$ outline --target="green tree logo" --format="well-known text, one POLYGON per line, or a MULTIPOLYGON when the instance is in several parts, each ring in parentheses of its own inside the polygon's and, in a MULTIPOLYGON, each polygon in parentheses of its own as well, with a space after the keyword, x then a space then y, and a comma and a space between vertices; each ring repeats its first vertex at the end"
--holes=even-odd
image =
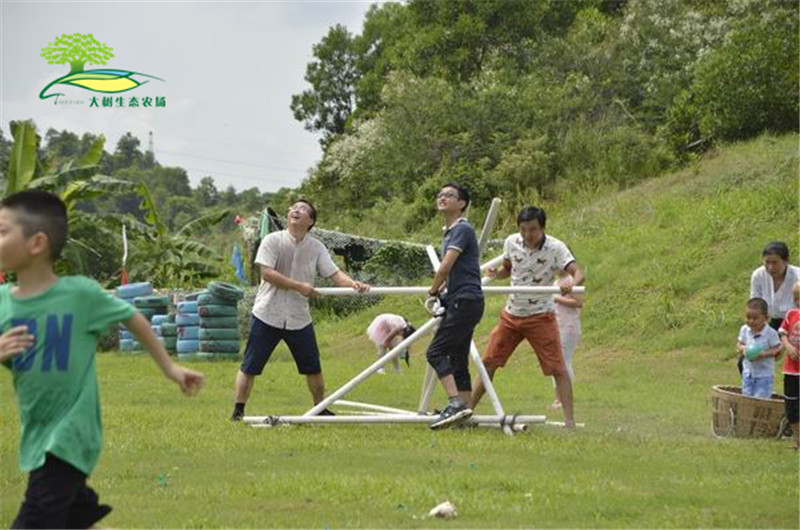
POLYGON ((42 49, 41 56, 47 60, 48 64, 64 64, 69 63, 71 67, 70 74, 84 71, 85 63, 106 65, 109 58, 114 57, 113 48, 96 40, 92 34, 85 34, 75 33, 71 35, 63 34, 48 46, 42 49))
POLYGON ((48 84, 39 94, 40 99, 46 99, 54 97, 63 96, 63 93, 46 94, 47 90, 54 85, 59 84, 77 86, 94 92, 115 93, 128 91, 148 82, 148 80, 140 81, 132 76, 141 76, 162 81, 160 78, 137 72, 115 69, 83 70, 86 64, 96 64, 105 65, 110 58, 114 57, 113 48, 96 40, 92 34, 74 33, 70 35, 63 34, 41 50, 41 56, 50 64, 70 64, 70 72, 48 84))

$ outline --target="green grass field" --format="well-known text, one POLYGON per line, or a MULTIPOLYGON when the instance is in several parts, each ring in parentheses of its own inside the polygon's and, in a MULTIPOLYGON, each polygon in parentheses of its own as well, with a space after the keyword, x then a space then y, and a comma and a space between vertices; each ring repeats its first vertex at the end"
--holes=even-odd
MULTIPOLYGON (((771 239, 786 239, 797 263, 798 193, 797 135, 734 145, 691 168, 570 209, 553 207, 547 229, 569 243, 588 272, 588 301, 584 314, 584 343, 576 352, 576 420, 587 425, 574 431, 535 425, 529 432, 508 438, 495 429, 432 432, 422 426, 315 426, 256 429, 228 422, 237 363, 195 363, 207 376, 206 388, 195 399, 184 398, 146 356, 98 355, 105 433, 104 453, 90 482, 115 510, 102 525, 117 528, 778 528, 798 528, 798 455, 785 440, 716 439, 711 433, 710 388, 715 384, 737 384, 733 350, 752 269, 759 265, 761 247, 771 239), (460 515, 451 522, 426 518, 429 509, 446 499, 454 503, 460 515)), ((417 324, 426 319, 418 299, 392 298, 356 315, 317 323, 329 391, 343 384, 375 358, 363 332, 371 318, 384 310, 406 314, 417 324)), ((300 414, 310 407, 308 392, 283 345, 255 387, 247 414, 300 414)), ((522 347, 495 380, 506 411, 545 415, 552 398, 552 382, 542 377, 531 353, 522 347)), ((26 479, 17 467, 19 424, 9 375, 0 375, 0 431, 2 450, 0 525, 9 526, 21 501, 26 479)), ((351 399, 416 409, 425 366, 423 342, 413 349, 411 367, 402 375, 375 376, 347 396, 351 399)), ((492 298, 475 337, 480 350, 484 347, 503 300, 492 298)), ((441 407, 445 397, 438 388, 433 406, 441 407)), ((477 412, 490 413, 488 401, 477 412)))

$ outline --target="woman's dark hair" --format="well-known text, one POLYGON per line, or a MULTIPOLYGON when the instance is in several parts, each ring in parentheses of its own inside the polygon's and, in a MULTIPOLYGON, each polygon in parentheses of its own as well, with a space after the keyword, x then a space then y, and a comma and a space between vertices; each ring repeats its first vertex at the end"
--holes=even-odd
POLYGON ((762 253, 762 257, 769 255, 775 255, 779 257, 784 261, 789 261, 789 251, 788 247, 784 242, 780 241, 774 241, 766 245, 762 253))

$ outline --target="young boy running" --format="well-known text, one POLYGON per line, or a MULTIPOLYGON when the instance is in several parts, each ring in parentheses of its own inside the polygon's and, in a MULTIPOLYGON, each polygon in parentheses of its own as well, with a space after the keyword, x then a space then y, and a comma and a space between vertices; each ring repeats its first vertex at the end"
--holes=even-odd
POLYGON ((88 528, 108 514, 112 507, 100 504, 98 496, 86 483, 98 460, 102 444, 102 430, 95 355, 98 336, 112 324, 122 322, 147 349, 166 377, 178 384, 185 394, 192 395, 203 385, 203 375, 174 364, 153 333, 147 320, 130 305, 106 293, 97 282, 85 277, 57 277, 53 267, 67 241, 68 225, 66 206, 57 196, 41 191, 23 191, 0 200, 0 267, 16 274, 17 283, 0 285, 0 362, 11 371, 20 413, 21 431, 19 462, 22 470, 30 473, 25 497, 11 528, 88 528))

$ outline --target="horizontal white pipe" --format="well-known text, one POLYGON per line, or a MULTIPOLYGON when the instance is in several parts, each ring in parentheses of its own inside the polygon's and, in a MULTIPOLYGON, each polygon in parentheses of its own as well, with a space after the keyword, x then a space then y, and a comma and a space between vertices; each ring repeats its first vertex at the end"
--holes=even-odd
MULTIPOLYGON (((512 425, 505 425, 503 429, 509 429, 515 433, 528 431, 528 424, 516 423, 512 425)), ((476 423, 472 426, 482 428, 494 428, 496 429, 501 427, 501 424, 485 423, 476 423)), ((275 426, 271 424, 259 423, 253 423, 248 426, 255 428, 270 428, 275 426)), ((288 426, 288 424, 284 424, 286 425, 281 426, 288 426)), ((365 415, 369 413, 364 412, 365 415)))
POLYGON ((502 264, 504 260, 503 255, 500 255, 487 262, 480 266, 481 272, 484 272, 490 268, 495 268, 502 264))
MULTIPOLYGON (((278 424, 335 424, 374 423, 378 424, 387 423, 409 423, 430 424, 439 418, 435 415, 411 415, 390 414, 386 415, 364 416, 348 416, 344 415, 330 416, 245 416, 242 421, 247 424, 268 424, 274 422, 278 424)), ((540 424, 545 423, 547 417, 539 415, 499 416, 491 415, 474 415, 465 422, 471 423, 501 425, 506 423, 523 424, 540 424)))
MULTIPOLYGON (((338 287, 316 288, 317 292, 323 295, 332 296, 380 295, 402 294, 403 295, 427 295, 430 287, 424 286, 409 286, 405 287, 372 287, 367 293, 361 293, 349 287, 338 287)), ((492 295, 523 294, 561 294, 560 288, 556 286, 483 286, 483 294, 492 295)), ((572 289, 573 293, 581 294, 585 292, 585 286, 577 286, 572 289)))
MULTIPOLYGON (((566 425, 565 422, 559 421, 547 421, 546 420, 545 425, 552 426, 558 426, 563 427, 566 425)), ((585 427, 585 423, 577 423, 576 422, 575 427, 581 428, 585 427)))
POLYGON ((368 410, 396 414, 415 415, 415 413, 411 411, 378 405, 339 399, 331 405, 336 406, 343 406, 355 408, 360 408, 368 410))

